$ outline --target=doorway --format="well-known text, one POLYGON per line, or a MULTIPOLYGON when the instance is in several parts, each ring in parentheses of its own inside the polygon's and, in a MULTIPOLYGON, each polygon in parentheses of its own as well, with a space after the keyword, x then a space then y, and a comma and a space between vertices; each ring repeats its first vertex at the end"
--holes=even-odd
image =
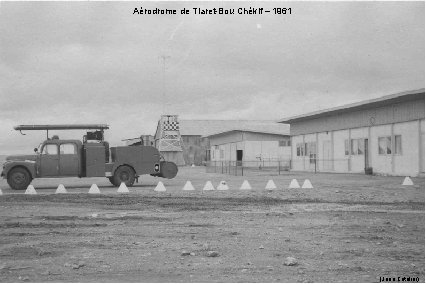
POLYGON ((367 174, 372 174, 370 167, 369 154, 369 146, 368 139, 364 139, 364 151, 365 164, 364 166, 366 175, 367 174))
POLYGON ((243 150, 236 150, 236 154, 237 166, 241 166, 242 164, 243 154, 243 150))

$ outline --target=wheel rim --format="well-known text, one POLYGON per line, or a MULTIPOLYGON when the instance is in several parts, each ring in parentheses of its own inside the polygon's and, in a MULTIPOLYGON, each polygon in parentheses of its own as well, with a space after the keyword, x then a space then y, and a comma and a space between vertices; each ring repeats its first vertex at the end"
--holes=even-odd
POLYGON ((129 176, 128 172, 126 172, 124 171, 120 173, 120 180, 123 181, 127 181, 129 180, 129 176))
POLYGON ((25 183, 26 182, 26 178, 24 174, 22 173, 15 173, 12 177, 13 182, 16 184, 21 185, 25 183))

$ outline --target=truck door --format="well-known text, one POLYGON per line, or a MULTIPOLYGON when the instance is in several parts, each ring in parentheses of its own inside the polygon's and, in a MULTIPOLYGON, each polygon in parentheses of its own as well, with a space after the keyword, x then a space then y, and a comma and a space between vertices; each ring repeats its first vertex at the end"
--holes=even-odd
POLYGON ((43 147, 42 152, 40 156, 40 169, 41 177, 58 176, 59 172, 59 162, 58 149, 58 145, 54 144, 45 144, 43 147))
POLYGON ((79 174, 79 157, 77 153, 77 145, 73 143, 67 142, 69 143, 64 143, 60 145, 59 150, 59 175, 62 176, 78 176, 79 174))

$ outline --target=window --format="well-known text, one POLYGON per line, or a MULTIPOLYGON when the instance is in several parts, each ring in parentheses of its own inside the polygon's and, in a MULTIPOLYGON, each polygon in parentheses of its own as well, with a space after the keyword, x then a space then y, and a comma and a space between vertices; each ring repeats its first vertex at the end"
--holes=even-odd
POLYGON ((359 140, 358 138, 358 155, 363 155, 364 153, 364 138, 360 138, 359 140))
POLYGON ((46 144, 43 149, 42 154, 47 155, 57 155, 58 153, 57 149, 57 145, 55 144, 46 144))
POLYGON ((285 140, 280 140, 279 143, 279 147, 291 146, 290 141, 291 140, 287 139, 285 140))
POLYGON ((71 143, 67 143, 69 144, 61 144, 60 147, 60 154, 77 154, 76 149, 76 148, 75 144, 71 143))
POLYGON ((395 135, 394 138, 395 144, 394 153, 400 155, 402 154, 402 146, 401 135, 395 135))
POLYGON ((387 155, 392 154, 392 150, 394 154, 401 155, 402 153, 402 139, 401 135, 394 135, 392 140, 392 136, 380 137, 378 138, 379 148, 379 155, 387 155))
POLYGON ((224 151, 222 148, 220 151, 220 159, 223 159, 224 157, 224 151))
POLYGON ((348 156, 349 154, 349 148, 350 150, 350 154, 353 155, 363 155, 365 151, 365 146, 364 144, 365 138, 361 138, 357 139, 352 139, 350 140, 350 144, 349 146, 349 141, 347 138, 345 141, 345 156, 348 156))
POLYGON ((312 164, 314 164, 316 159, 316 143, 314 142, 309 142, 311 143, 306 143, 307 145, 307 154, 309 157, 311 165, 312 164))
POLYGON ((297 156, 305 156, 306 150, 306 143, 297 143, 297 156))
POLYGON ((358 153, 358 140, 356 139, 352 139, 351 142, 351 155, 357 155, 358 153))
POLYGON ((388 137, 380 137, 378 138, 379 150, 379 155, 385 155, 390 154, 392 153, 391 148, 392 150, 391 143, 391 136, 386 136, 388 137))
MULTIPOLYGON (((363 155, 364 153, 364 138, 361 138, 357 139, 351 139, 351 155, 363 155)), ((345 150, 345 155, 346 153, 346 148, 345 150)), ((347 139, 345 142, 345 144, 347 140, 348 141, 347 139)))

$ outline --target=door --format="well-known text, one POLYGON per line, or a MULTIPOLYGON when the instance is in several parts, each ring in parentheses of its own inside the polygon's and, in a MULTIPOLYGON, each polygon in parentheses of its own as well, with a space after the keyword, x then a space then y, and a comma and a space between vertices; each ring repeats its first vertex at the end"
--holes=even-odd
POLYGON ((425 171, 425 133, 421 133, 421 137, 420 154, 420 172, 424 173, 425 171))
POLYGON ((59 150, 59 175, 64 176, 78 176, 79 174, 79 157, 77 153, 77 148, 76 144, 72 143, 64 143, 60 145, 59 150))
POLYGON ((369 168, 370 167, 369 154, 368 155, 369 151, 368 144, 368 139, 365 139, 364 142, 364 149, 365 165, 365 169, 369 168))
POLYGON ((236 150, 236 154, 237 166, 241 166, 242 164, 243 154, 243 150, 236 150))
POLYGON ((40 156, 40 173, 41 177, 58 176, 59 174, 59 162, 58 149, 58 145, 54 144, 45 144, 43 147, 42 152, 40 156))
POLYGON ((332 170, 331 152, 331 141, 324 141, 323 146, 323 169, 326 170, 332 170))

